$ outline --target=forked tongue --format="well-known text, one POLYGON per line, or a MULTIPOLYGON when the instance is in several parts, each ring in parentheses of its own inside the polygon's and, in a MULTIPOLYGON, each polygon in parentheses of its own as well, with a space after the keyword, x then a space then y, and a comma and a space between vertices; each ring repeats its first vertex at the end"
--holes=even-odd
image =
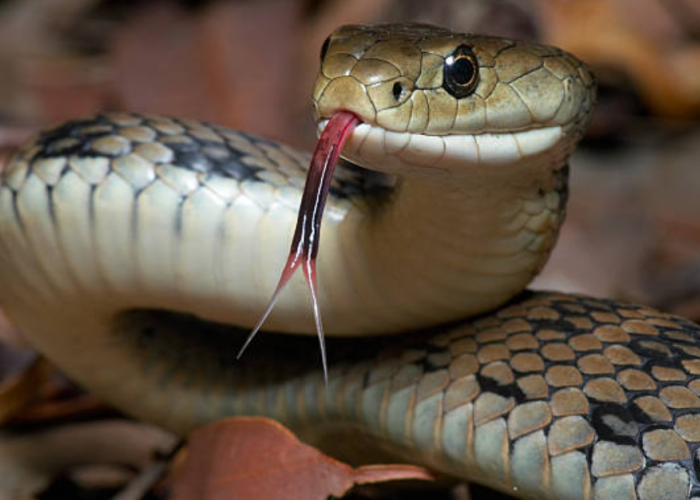
POLYGON ((354 114, 344 111, 335 113, 329 120, 318 141, 311 160, 300 205, 296 227, 288 259, 283 269, 277 286, 261 318, 249 335, 237 356, 239 359, 268 317, 286 284, 300 266, 303 272, 310 290, 316 327, 320 346, 324 377, 327 382, 327 368, 325 342, 317 295, 316 258, 319 249, 321 222, 332 176, 344 144, 360 121, 354 114))

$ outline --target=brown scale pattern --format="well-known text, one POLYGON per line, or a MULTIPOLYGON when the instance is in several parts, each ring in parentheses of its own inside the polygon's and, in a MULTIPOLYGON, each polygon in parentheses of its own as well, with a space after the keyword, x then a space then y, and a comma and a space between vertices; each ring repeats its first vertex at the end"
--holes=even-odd
MULTIPOLYGON (((554 498, 683 499, 700 497, 700 450, 700 351, 697 347, 700 329, 689 321, 645 307, 564 294, 534 294, 491 315, 452 328, 429 339, 425 348, 411 347, 413 371, 403 365, 389 371, 382 363, 368 374, 364 392, 370 394, 378 383, 389 388, 383 391, 381 428, 398 427, 408 428, 405 438, 425 447, 423 451, 438 466, 503 489, 534 495, 554 492, 554 498), (390 412, 408 386, 404 373, 411 372, 418 385, 405 414, 390 412)), ((344 398, 342 383, 339 398, 344 398)))
MULTIPOLYGON (((64 173, 72 170, 91 184, 97 184, 112 172, 120 175, 138 191, 160 178, 170 185, 175 181, 167 169, 172 167, 195 172, 201 185, 206 185, 211 176, 222 176, 240 182, 269 184, 275 188, 290 187, 302 191, 310 156, 287 146, 250 134, 207 123, 161 116, 144 115, 132 113, 108 113, 85 119, 74 120, 39 134, 19 151, 9 171, 3 173, 3 182, 15 191, 20 189, 25 179, 32 174, 38 175, 50 186, 57 184, 64 173), (97 177, 99 170, 91 160, 109 159, 107 170, 97 177), (58 163, 69 157, 69 162, 58 163)), ((331 195, 339 198, 371 194, 382 189, 383 175, 362 170, 346 162, 341 162, 331 182, 331 195)), ((183 186, 173 185, 176 190, 184 190, 183 186)))
POLYGON ((165 389, 182 383, 207 389, 208 415, 197 415, 195 425, 231 414, 264 414, 281 420, 294 429, 314 429, 318 435, 326 422, 353 422, 358 441, 368 434, 373 445, 455 476, 484 483, 525 498, 677 500, 700 499, 700 349, 700 327, 687 320, 645 307, 574 295, 529 292, 495 313, 444 327, 402 336, 367 339, 329 339, 330 385, 324 388, 312 339, 267 335, 236 365, 228 355, 244 333, 221 335, 218 344, 209 330, 192 335, 195 328, 221 328, 178 321, 170 326, 158 323, 163 335, 140 336, 143 325, 131 329, 135 334, 123 348, 144 358, 145 377, 159 377, 165 389))

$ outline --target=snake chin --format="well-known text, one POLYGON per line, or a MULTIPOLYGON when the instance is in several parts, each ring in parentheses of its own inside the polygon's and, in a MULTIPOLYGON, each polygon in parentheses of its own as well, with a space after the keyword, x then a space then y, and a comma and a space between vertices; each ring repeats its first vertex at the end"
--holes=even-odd
MULTIPOLYGON (((550 153, 558 148, 562 150, 562 155, 567 155, 572 146, 561 126, 553 126, 501 133, 489 132, 478 134, 448 135, 431 135, 391 131, 379 126, 364 122, 357 126, 349 139, 343 151, 343 155, 350 160, 364 167, 393 174, 410 173, 419 175, 437 171, 450 172, 467 169, 471 167, 495 167, 513 164, 521 165, 531 159, 538 161, 541 155, 550 153)), ((329 120, 321 120, 317 126, 319 135, 325 128, 329 120)))

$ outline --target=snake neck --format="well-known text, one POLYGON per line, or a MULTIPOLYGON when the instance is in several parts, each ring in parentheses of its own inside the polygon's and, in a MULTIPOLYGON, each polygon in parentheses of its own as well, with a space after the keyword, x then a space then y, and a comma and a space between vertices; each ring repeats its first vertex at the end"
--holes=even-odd
POLYGON ((356 246, 342 250, 360 253, 370 272, 355 277, 349 268, 347 278, 350 285, 355 280, 371 281, 367 285, 355 284, 363 293, 360 297, 368 314, 352 319, 345 317, 340 328, 347 325, 354 331, 371 331, 372 325, 381 324, 387 332, 429 325, 491 310, 506 302, 525 287, 544 265, 555 242, 564 215, 568 169, 564 160, 554 168, 549 165, 529 166, 535 173, 519 174, 508 169, 498 172, 473 172, 460 177, 447 174, 428 177, 399 179, 395 190, 383 202, 387 205, 382 209, 360 214, 359 220, 349 216, 345 224, 353 226, 356 246))

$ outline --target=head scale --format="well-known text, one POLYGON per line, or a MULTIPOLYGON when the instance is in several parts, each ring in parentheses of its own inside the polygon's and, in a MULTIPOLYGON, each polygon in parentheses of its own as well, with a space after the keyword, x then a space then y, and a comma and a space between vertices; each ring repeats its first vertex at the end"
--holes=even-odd
MULTIPOLYGON (((397 152, 405 140, 421 142, 436 155, 442 143, 448 152, 432 163, 439 168, 451 168, 450 145, 458 137, 482 137, 506 133, 525 141, 524 150, 529 151, 534 140, 549 147, 555 144, 567 155, 589 121, 595 97, 595 81, 589 69, 572 55, 558 49, 530 42, 519 42, 496 37, 456 33, 432 26, 410 25, 344 26, 333 32, 323 46, 320 71, 312 94, 316 116, 321 126, 336 111, 344 109, 355 113, 366 124, 364 134, 391 134, 383 138, 389 149, 372 152, 372 139, 364 147, 366 156, 386 156, 395 144, 397 152), (521 132, 539 131, 540 136, 520 136, 521 132), (429 147, 427 138, 442 138, 429 147)), ((508 162, 508 158, 490 156, 487 151, 476 163, 508 162)), ((360 147, 356 140, 350 140, 346 153, 352 158, 360 147)), ((354 134, 360 139, 364 131, 360 126, 354 134)), ((462 146, 458 144, 456 152, 459 157, 462 146)))

